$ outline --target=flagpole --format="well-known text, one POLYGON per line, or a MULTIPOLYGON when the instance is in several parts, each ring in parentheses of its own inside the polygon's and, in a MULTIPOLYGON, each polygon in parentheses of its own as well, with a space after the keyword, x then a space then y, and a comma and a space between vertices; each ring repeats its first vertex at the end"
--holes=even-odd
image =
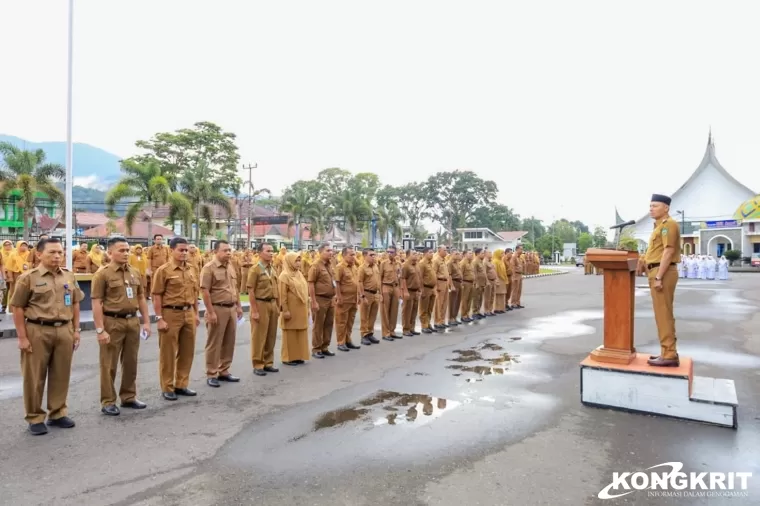
POLYGON ((66 268, 72 271, 73 253, 73 155, 72 130, 73 74, 73 44, 74 0, 69 0, 68 31, 68 66, 67 99, 67 132, 65 192, 65 225, 66 237, 65 241, 66 255, 66 268))

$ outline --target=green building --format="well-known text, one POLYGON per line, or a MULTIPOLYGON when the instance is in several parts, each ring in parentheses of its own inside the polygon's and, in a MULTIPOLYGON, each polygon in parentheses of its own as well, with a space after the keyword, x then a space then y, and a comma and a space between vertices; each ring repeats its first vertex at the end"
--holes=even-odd
MULTIPOLYGON (((24 226, 23 219, 23 208, 19 205, 22 194, 21 190, 17 189, 10 192, 0 205, 0 233, 7 234, 12 234, 18 232, 22 232, 24 226)), ((44 192, 35 192, 35 209, 41 213, 50 216, 55 216, 57 207, 56 203, 52 200, 44 192)), ((29 220, 29 226, 31 230, 33 220, 35 213, 31 212, 29 220)))

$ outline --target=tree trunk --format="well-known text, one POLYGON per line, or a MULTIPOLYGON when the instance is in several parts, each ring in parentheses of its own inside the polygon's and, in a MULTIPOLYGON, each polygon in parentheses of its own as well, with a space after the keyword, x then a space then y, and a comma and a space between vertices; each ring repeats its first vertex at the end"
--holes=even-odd
POLYGON ((153 204, 149 204, 147 213, 148 215, 148 219, 147 232, 148 236, 147 241, 147 247, 151 246, 153 227, 153 204))
POLYGON ((29 238, 29 213, 26 206, 25 206, 22 212, 23 226, 23 240, 28 242, 29 238))
MULTIPOLYGON (((196 203, 195 222, 196 230, 195 237, 196 245, 200 248, 200 211, 201 205, 200 201, 196 203)), ((192 238, 192 233, 191 236, 192 238)))

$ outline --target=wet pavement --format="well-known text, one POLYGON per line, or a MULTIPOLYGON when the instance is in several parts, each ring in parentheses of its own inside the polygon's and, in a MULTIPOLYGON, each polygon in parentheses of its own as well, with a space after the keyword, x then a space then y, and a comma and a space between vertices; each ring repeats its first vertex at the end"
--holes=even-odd
MULTIPOLYGON (((661 498, 640 491, 612 501, 599 501, 595 495, 612 480, 612 472, 636 471, 665 462, 682 461, 687 471, 731 471, 760 473, 760 410, 759 275, 734 273, 731 282, 686 282, 679 284, 676 308, 680 352, 695 359, 695 374, 735 379, 740 403, 738 430, 580 406, 578 362, 601 341, 601 278, 577 273, 534 279, 525 284, 524 309, 438 334, 367 347, 260 378, 250 375, 246 325, 239 339, 232 372, 243 376, 242 383, 211 390, 203 385, 203 336, 199 334, 191 387, 198 389, 199 397, 168 403, 157 400, 155 341, 148 341, 141 350, 140 395, 150 408, 107 419, 98 413, 97 347, 91 334, 77 355, 69 403, 78 428, 33 439, 24 433, 15 341, 0 341, 0 431, 4 458, 0 464, 0 504, 136 504, 144 506, 254 504, 426 505, 497 504, 727 504, 727 498, 661 498)), ((640 352, 658 350, 648 293, 637 288, 636 341, 640 352)), ((760 504, 760 487, 753 476, 747 497, 734 497, 729 504, 760 504)))

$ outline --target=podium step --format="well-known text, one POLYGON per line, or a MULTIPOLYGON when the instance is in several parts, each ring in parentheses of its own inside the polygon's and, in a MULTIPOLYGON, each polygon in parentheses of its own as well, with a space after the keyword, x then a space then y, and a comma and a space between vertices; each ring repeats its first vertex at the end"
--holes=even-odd
POLYGON ((649 355, 639 353, 630 365, 600 363, 588 358, 581 362, 581 401, 585 405, 701 422, 726 427, 736 428, 738 400, 733 380, 694 376, 691 359, 682 356, 680 368, 653 367, 646 364, 649 355))

